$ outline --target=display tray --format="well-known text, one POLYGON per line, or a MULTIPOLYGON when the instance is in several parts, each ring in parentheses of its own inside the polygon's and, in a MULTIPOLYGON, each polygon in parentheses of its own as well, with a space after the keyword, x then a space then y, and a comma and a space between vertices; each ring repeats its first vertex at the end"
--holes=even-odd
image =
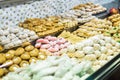
MULTIPOLYGON (((98 70, 95 72, 90 76, 85 80, 108 80, 108 78, 112 75, 118 70, 120 69, 120 54, 119 54, 110 61, 98 70)), ((119 74, 119 73, 118 72, 118 74, 119 74)))
POLYGON ((107 8, 107 11, 94 15, 95 16, 99 18, 103 18, 102 19, 109 16, 109 12, 110 8, 114 7, 118 9, 118 8, 120 4, 119 0, 115 0, 110 3, 109 3, 102 5, 107 8))

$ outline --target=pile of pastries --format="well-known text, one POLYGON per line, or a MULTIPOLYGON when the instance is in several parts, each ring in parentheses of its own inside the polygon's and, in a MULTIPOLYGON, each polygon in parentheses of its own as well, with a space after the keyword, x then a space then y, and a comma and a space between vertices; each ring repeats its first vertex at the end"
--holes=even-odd
POLYGON ((91 68, 91 62, 89 61, 84 61, 80 63, 75 60, 74 60, 70 58, 66 55, 61 56, 63 57, 57 56, 57 57, 55 56, 49 57, 45 60, 43 61, 39 61, 36 63, 26 67, 27 68, 20 69, 18 73, 18 71, 12 72, 7 75, 5 77, 4 76, 2 80, 10 80, 8 79, 13 80, 84 80, 94 71, 91 68))
POLYGON ((57 37, 62 38, 63 38, 67 40, 73 44, 74 44, 83 40, 85 39, 81 37, 79 37, 73 34, 68 31, 64 31, 57 37))
POLYGON ((72 19, 70 18, 77 20, 79 24, 80 23, 84 23, 89 21, 97 17, 93 16, 92 15, 92 14, 82 11, 78 10, 70 10, 68 11, 63 13, 59 15, 60 17, 65 18, 72 19))
POLYGON ((23 43, 21 47, 19 47, 16 49, 10 50, 6 52, 0 53, 0 65, 1 63, 0 68, 1 68, 0 73, 0 77, 8 73, 9 72, 15 71, 17 69, 21 67, 25 67, 29 65, 29 64, 37 61, 38 60, 42 60, 46 59, 47 55, 48 52, 44 50, 40 50, 31 45, 32 44, 28 42, 24 42, 26 43, 23 43))
POLYGON ((38 36, 43 37, 43 36, 56 34, 56 33, 61 31, 62 30, 67 29, 65 28, 70 28, 75 26, 79 23, 75 20, 61 18, 57 16, 50 16, 52 17, 42 18, 43 19, 38 18, 34 18, 30 19, 32 18, 25 20, 25 21, 20 23, 19 26, 21 27, 35 31, 38 36))
POLYGON ((47 55, 57 55, 55 56, 59 55, 57 56, 61 55, 57 52, 61 50, 61 49, 68 48, 66 47, 72 44, 63 38, 59 38, 52 36, 46 36, 45 38, 41 38, 36 40, 36 42, 35 47, 39 49, 44 49, 52 53, 47 55))
POLYGON ((90 22, 86 23, 83 25, 79 26, 79 29, 78 29, 72 33, 76 35, 77 35, 77 36, 85 38, 85 39, 98 34, 102 34, 107 31, 111 29, 112 29, 112 23, 110 21, 106 20, 99 19, 96 19, 92 20, 90 22))
POLYGON ((115 14, 111 16, 107 18, 107 19, 113 23, 113 26, 117 26, 115 27, 120 26, 120 14, 115 14))
POLYGON ((59 20, 61 21, 57 23, 60 24, 62 24, 64 29, 64 30, 68 30, 77 26, 78 25, 78 21, 75 19, 68 19, 64 18, 59 20))
POLYGON ((30 30, 18 27, 0 27, 0 45, 2 45, 4 49, 11 49, 11 48, 20 46, 23 42, 28 42, 26 41, 30 42, 38 38, 38 37, 35 33, 34 31, 30 31, 30 30))
POLYGON ((120 50, 120 43, 117 42, 110 37, 106 37, 102 35, 98 35, 94 36, 89 38, 90 39, 84 40, 82 41, 73 45, 68 46, 66 49, 63 49, 59 52, 62 54, 66 54, 70 57, 73 58, 77 58, 80 62, 86 60, 87 60, 91 61, 93 65, 92 65, 94 70, 96 70, 103 66, 103 65, 114 57, 118 54, 119 54, 120 50))
POLYGON ((87 3, 85 4, 81 4, 68 11, 55 16, 52 16, 44 18, 29 18, 24 21, 19 23, 19 27, 0 27, 0 77, 4 76, 5 75, 9 72, 11 72, 2 80, 8 80, 9 78, 10 77, 17 80, 18 78, 16 77, 22 78, 24 78, 20 76, 25 76, 24 80, 50 80, 48 79, 55 80, 83 80, 91 74, 91 73, 92 72, 88 73, 91 69, 95 71, 101 67, 106 63, 117 55, 119 54, 120 50, 120 37, 120 14, 116 14, 111 16, 106 19, 99 19, 94 16, 91 15, 93 14, 97 14, 107 10, 102 6, 95 4, 91 3, 87 3), (84 78, 81 76, 85 75, 85 77, 84 78), (84 62, 84 61, 88 61, 89 62, 84 62), (14 72, 14 71, 18 71, 19 72, 14 72), (56 35, 61 34, 58 36, 56 35), (22 74, 27 74, 25 75, 22 74))
POLYGON ((77 6, 74 7, 73 10, 79 10, 87 12, 90 12, 92 14, 97 14, 103 12, 107 10, 106 8, 100 5, 92 3, 87 3, 85 4, 81 4, 77 6))
POLYGON ((104 36, 110 36, 111 37, 118 42, 120 42, 120 26, 116 26, 118 27, 113 27, 112 29, 108 30, 102 34, 106 35, 104 36))

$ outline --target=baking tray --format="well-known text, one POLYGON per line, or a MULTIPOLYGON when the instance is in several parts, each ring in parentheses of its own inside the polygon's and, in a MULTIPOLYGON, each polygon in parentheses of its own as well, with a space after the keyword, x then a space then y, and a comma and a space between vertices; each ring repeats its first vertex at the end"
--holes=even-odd
MULTIPOLYGON (((85 80, 108 80, 109 77, 115 73, 115 71, 119 70, 120 68, 120 54, 119 54, 116 56, 106 64, 98 70, 95 72, 90 76, 85 80)), ((120 74, 119 72, 118 74, 120 74)))

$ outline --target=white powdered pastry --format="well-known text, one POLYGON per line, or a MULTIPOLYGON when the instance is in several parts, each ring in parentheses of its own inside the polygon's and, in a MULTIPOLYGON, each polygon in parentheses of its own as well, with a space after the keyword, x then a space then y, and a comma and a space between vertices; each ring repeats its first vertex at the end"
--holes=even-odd
POLYGON ((10 49, 14 47, 16 47, 22 45, 23 42, 28 42, 26 41, 30 42, 38 38, 38 37, 35 32, 31 31, 27 29, 25 29, 18 27, 7 27, 3 28, 5 27, 0 27, 0 31, 2 31, 2 34, 0 34, 0 43, 4 48, 5 49, 10 49))
POLYGON ((76 58, 81 62, 85 60, 88 60, 92 62, 93 63, 93 67, 95 67, 95 69, 93 68, 94 70, 98 69, 99 66, 102 66, 117 55, 118 53, 119 55, 120 47, 120 43, 119 43, 112 39, 112 38, 101 35, 97 35, 95 36, 94 36, 80 42, 70 46, 67 46, 69 47, 65 49, 60 51, 61 53, 66 54, 70 57, 72 58, 76 58))

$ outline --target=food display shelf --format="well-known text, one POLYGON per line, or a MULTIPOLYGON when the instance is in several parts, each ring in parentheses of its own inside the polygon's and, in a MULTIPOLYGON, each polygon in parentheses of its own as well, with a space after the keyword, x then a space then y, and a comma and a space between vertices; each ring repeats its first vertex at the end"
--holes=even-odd
POLYGON ((120 54, 119 54, 115 57, 105 65, 102 67, 97 71, 87 78, 86 80, 108 80, 109 77, 114 74, 114 72, 118 70, 120 67, 120 54))
MULTIPOLYGON (((114 72, 120 69, 120 54, 119 54, 110 61, 102 67, 87 78, 86 80, 107 80, 110 76, 114 74, 114 72)), ((104 18, 108 16, 109 16, 109 9, 113 6, 117 8, 118 8, 120 3, 119 0, 114 0, 113 2, 106 4, 102 5, 108 9, 108 11, 103 12, 99 14, 93 16, 97 16, 99 18, 104 18)), ((23 2, 31 3, 35 0, 0 0, 0 5, 9 4, 10 3, 14 3, 18 2, 19 3, 20 2, 25 3, 23 2)), ((32 42, 32 44, 35 44, 35 42, 32 42)))

